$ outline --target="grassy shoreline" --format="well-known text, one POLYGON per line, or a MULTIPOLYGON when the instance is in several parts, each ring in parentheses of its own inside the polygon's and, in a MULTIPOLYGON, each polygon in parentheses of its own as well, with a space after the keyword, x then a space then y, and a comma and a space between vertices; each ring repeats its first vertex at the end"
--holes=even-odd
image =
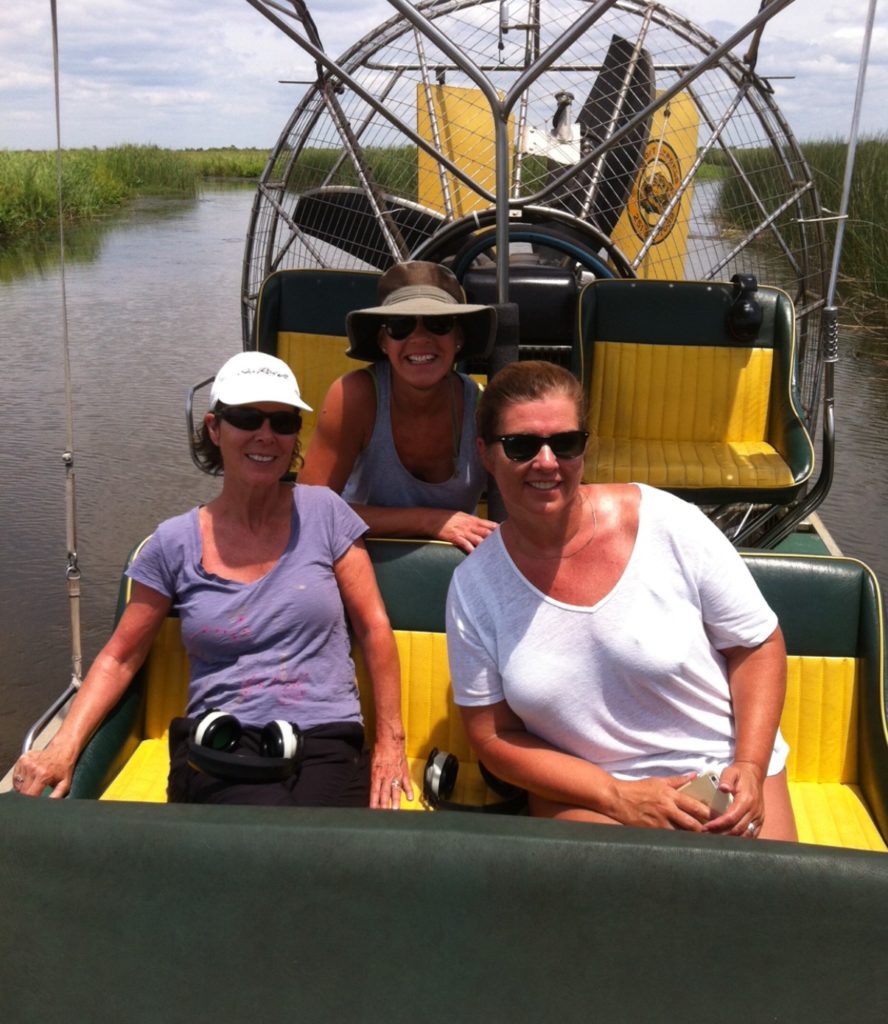
MULTIPOLYGON (((100 215, 138 196, 153 195, 195 195, 202 180, 213 178, 258 180, 268 159, 268 151, 248 149, 171 150, 153 146, 124 145, 107 149, 69 149, 61 153, 62 190, 67 221, 83 220, 100 215)), ((54 151, 0 151, 0 245, 58 223, 58 158, 54 151)))
MULTIPOLYGON (((62 180, 66 220, 77 221, 95 217, 140 195, 195 195, 202 181, 207 179, 258 180, 266 164, 268 151, 252 149, 169 150, 154 146, 125 145, 106 149, 74 149, 61 152, 62 180)), ((843 274, 856 282, 860 291, 884 303, 888 298, 888 134, 859 142, 843 251, 843 274)), ((0 151, 0 247, 57 223, 58 209, 57 155, 53 152, 0 151)), ((837 140, 806 143, 801 148, 814 176, 823 207, 834 210, 838 207, 847 145, 837 140)), ((375 150, 366 154, 380 183, 403 176, 403 152, 375 150)), ((303 165, 304 180, 296 182, 299 188, 317 184, 339 155, 330 151, 312 151, 303 165)), ((741 153, 742 161, 754 164, 761 152, 752 150, 741 153)), ((396 191, 409 194, 411 182, 399 181, 396 191)), ((716 161, 710 169, 715 177, 725 173, 716 161)), ((726 196, 732 186, 728 174, 725 186, 726 196)))

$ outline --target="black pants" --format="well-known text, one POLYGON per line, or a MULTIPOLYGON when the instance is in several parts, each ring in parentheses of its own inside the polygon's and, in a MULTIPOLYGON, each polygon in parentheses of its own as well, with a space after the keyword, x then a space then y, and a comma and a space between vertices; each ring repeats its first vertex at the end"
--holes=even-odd
MULTIPOLYGON (((370 755, 364 744, 364 730, 358 723, 331 723, 304 731, 304 755, 299 771, 283 781, 241 782, 217 778, 197 770, 188 764, 188 739, 193 722, 186 718, 175 718, 171 723, 169 732, 170 766, 167 795, 170 802, 288 806, 368 807, 369 803, 370 779, 370 755)), ((245 752, 258 754, 260 728, 244 727, 241 743, 245 752)))

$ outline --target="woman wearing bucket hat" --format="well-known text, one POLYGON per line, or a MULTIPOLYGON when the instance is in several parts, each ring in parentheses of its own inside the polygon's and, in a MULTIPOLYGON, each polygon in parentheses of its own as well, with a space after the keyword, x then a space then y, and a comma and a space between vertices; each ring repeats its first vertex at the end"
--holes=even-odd
POLYGON ((487 479, 475 443, 474 411, 479 389, 470 378, 453 370, 455 359, 487 355, 494 339, 497 315, 490 306, 465 304, 460 284, 450 270, 433 262, 415 261, 395 265, 379 279, 379 306, 351 312, 346 321, 350 357, 372 363, 336 380, 327 392, 299 479, 307 483, 327 485, 344 497, 369 525, 371 535, 427 537, 448 541, 470 553, 496 526, 474 513, 487 479))
POLYGON ((38 796, 47 785, 60 797, 69 789, 74 766, 90 735, 126 690, 171 608, 177 610, 190 663, 187 718, 174 719, 170 728, 169 800, 191 802, 398 807, 402 791, 413 799, 404 748, 398 655, 363 538, 367 527, 344 501, 327 488, 296 485, 281 480, 299 453, 300 410, 310 411, 287 364, 271 356, 252 351, 231 357, 217 373, 197 446, 198 456, 212 473, 224 472, 222 491, 215 500, 161 523, 127 570, 132 582, 132 596, 110 640, 96 658, 58 734, 45 750, 26 754, 16 764, 17 790, 38 796), (372 681, 377 723, 372 759, 367 751, 349 640, 349 625, 360 644, 372 681))

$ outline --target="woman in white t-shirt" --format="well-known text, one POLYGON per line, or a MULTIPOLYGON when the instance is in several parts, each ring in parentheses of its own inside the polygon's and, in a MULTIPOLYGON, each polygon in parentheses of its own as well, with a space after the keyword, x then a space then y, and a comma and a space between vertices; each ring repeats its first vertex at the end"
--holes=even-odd
POLYGON ((455 571, 448 599, 448 644, 455 699, 460 706, 470 742, 491 772, 529 791, 531 814, 551 817, 790 840, 797 839, 784 769, 788 748, 777 730, 785 694, 785 648, 777 621, 734 548, 697 508, 664 492, 638 484, 581 485, 585 445, 582 391, 573 375, 550 363, 527 361, 504 368, 488 385, 478 406, 478 443, 484 465, 497 481, 508 519, 455 571), (700 774, 714 772, 732 801, 722 814, 680 789, 700 774))

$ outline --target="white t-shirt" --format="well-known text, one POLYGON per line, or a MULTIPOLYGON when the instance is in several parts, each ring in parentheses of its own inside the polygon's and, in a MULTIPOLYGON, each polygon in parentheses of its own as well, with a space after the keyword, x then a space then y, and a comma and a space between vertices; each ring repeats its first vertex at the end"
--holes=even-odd
MULTIPOLYGON (((483 706, 505 700, 531 733, 624 779, 678 774, 731 763, 734 755, 734 723, 725 659, 718 651, 735 646, 756 647, 770 636, 778 623, 744 563, 725 536, 695 507, 663 491, 641 484, 638 534, 629 562, 615 587, 593 607, 572 606, 546 596, 524 577, 506 551, 498 530, 455 570, 447 598, 448 649, 455 702, 465 706, 483 706)), ((789 749, 778 731, 768 775, 782 770, 789 749)))

